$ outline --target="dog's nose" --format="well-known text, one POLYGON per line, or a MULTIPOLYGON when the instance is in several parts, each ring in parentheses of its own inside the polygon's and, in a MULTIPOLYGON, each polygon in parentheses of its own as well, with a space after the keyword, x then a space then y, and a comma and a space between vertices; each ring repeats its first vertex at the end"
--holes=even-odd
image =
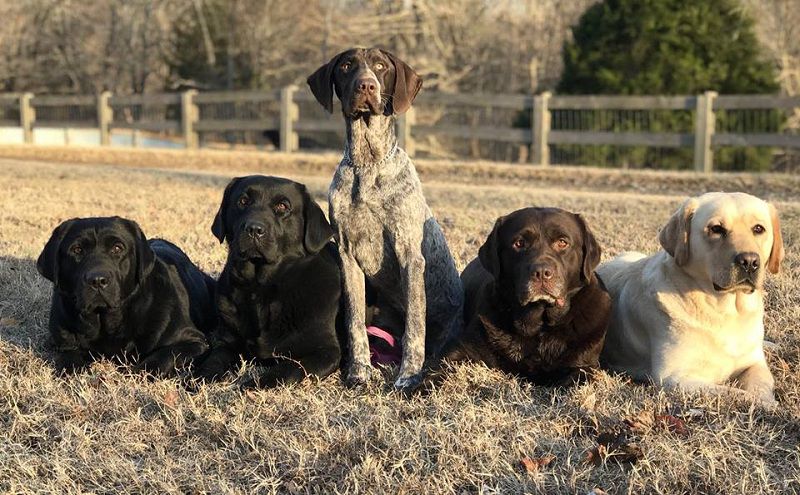
POLYGON ((751 252, 747 252, 745 253, 741 253, 736 256, 734 260, 734 263, 743 269, 745 272, 750 273, 754 272, 758 270, 760 265, 760 258, 759 254, 751 252))
POLYGON ((259 238, 264 236, 266 229, 266 227, 263 223, 255 221, 249 221, 244 224, 244 229, 251 237, 255 238, 259 238))
POLYGON ((105 289, 109 284, 109 275, 105 272, 92 271, 84 274, 84 281, 90 286, 95 289, 100 290, 105 289))
POLYGON ((554 270, 551 266, 543 264, 534 264, 531 268, 531 274, 534 280, 539 281, 549 280, 553 278, 554 274, 554 270))
POLYGON ((371 78, 362 78, 357 81, 357 87, 359 91, 367 93, 375 93, 377 89, 377 85, 375 79, 371 78))

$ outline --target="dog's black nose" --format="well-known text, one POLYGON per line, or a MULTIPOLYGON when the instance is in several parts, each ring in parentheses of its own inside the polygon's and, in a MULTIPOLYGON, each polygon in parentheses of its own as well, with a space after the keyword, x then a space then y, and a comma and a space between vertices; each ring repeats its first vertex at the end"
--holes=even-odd
POLYGON ((733 262, 747 272, 750 273, 754 272, 758 270, 760 265, 760 257, 757 253, 749 252, 741 253, 736 256, 733 262))
POLYGON ((85 282, 93 288, 99 290, 105 289, 109 284, 109 277, 106 272, 90 271, 85 274, 84 277, 85 282))
POLYGON ((254 238, 258 238, 263 237, 266 231, 266 227, 263 223, 255 221, 247 221, 244 225, 244 229, 250 236, 254 238))
POLYGON ((747 252, 745 253, 741 253, 736 256, 734 260, 735 264, 742 268, 745 272, 750 273, 754 272, 758 270, 760 265, 760 258, 759 254, 751 252, 747 252))
POLYGON ((373 93, 376 91, 377 87, 375 79, 371 78, 362 78, 357 81, 357 87, 359 91, 367 93, 373 93))
POLYGON ((534 264, 531 268, 531 274, 534 280, 539 281, 549 280, 553 278, 554 274, 554 270, 551 266, 543 264, 534 264))

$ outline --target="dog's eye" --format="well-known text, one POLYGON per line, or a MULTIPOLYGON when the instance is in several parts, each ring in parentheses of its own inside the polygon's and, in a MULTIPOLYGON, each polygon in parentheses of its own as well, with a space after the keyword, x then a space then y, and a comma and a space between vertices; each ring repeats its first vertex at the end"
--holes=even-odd
POLYGON ((759 235, 765 233, 766 231, 765 227, 762 225, 758 224, 754 226, 752 230, 754 234, 759 235))
POLYGON ((111 249, 111 253, 115 255, 121 254, 125 249, 125 248, 124 244, 118 242, 113 245, 111 249))
POLYGON ((350 62, 346 62, 341 65, 341 69, 344 71, 348 71, 351 67, 351 63, 350 62))
POLYGON ((516 240, 515 240, 512 245, 514 249, 520 250, 525 248, 527 244, 525 240, 526 239, 520 238, 516 240))
POLYGON ((289 212, 291 210, 291 206, 290 204, 287 200, 283 200, 273 205, 273 209, 276 213, 281 214, 289 212))
POLYGON ((374 68, 377 70, 382 70, 386 67, 385 66, 382 62, 377 62, 376 64, 375 62, 374 68))
POLYGON ((724 236, 727 234, 727 230, 721 225, 714 225, 710 227, 709 226, 708 230, 710 234, 715 235, 724 236))
POLYGON ((554 243, 554 247, 559 250, 563 250, 569 247, 571 245, 570 244, 568 240, 564 238, 560 238, 554 243))
POLYGON ((238 199, 238 205, 241 207, 245 207, 249 205, 250 204, 250 200, 245 194, 238 199))
POLYGON ((75 245, 70 248, 70 252, 75 256, 79 256, 83 254, 83 248, 79 245, 75 245))

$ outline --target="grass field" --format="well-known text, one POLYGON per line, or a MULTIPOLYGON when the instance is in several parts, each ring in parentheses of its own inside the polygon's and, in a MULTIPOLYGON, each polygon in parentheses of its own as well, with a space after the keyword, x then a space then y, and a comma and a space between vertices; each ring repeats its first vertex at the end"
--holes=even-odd
POLYGON ((162 236, 179 244, 200 267, 215 275, 222 269, 226 251, 212 236, 209 229, 225 185, 231 176, 255 173, 283 175, 306 183, 322 204, 337 155, 293 155, 208 152, 152 152, 50 149, 7 147, 0 149, 0 198, 0 493, 200 493, 586 493, 596 488, 615 493, 800 493, 800 253, 800 180, 796 177, 635 173, 555 168, 549 171, 500 165, 418 162, 428 201, 444 228, 459 269, 474 257, 497 216, 527 205, 553 205, 583 213, 604 249, 604 260, 624 250, 656 250, 658 230, 685 196, 709 190, 745 190, 775 202, 781 214, 787 257, 782 274, 768 279, 767 330, 770 366, 777 380, 778 409, 770 410, 736 398, 665 392, 602 373, 596 382, 565 392, 532 387, 500 373, 472 365, 454 366, 441 384, 427 395, 407 399, 390 392, 391 372, 361 393, 344 389, 336 376, 323 382, 243 394, 231 383, 217 383, 189 393, 175 381, 145 379, 103 362, 72 378, 55 377, 49 362, 52 356, 46 328, 51 285, 36 273, 34 262, 54 226, 69 217, 116 214, 137 220, 149 237, 162 236), (597 448, 610 435, 625 445, 597 448))

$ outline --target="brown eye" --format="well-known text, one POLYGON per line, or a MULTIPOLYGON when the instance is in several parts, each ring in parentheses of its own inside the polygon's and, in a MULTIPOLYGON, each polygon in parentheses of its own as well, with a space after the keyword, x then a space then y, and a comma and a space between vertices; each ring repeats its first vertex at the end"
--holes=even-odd
POLYGON ((752 230, 754 234, 759 235, 765 233, 766 231, 765 227, 759 224, 758 224, 754 226, 752 230))
POLYGON ((118 242, 113 245, 111 249, 111 253, 116 255, 120 254, 125 250, 125 246, 121 243, 118 242))
POLYGON ((348 71, 351 67, 351 63, 349 62, 346 62, 340 66, 343 71, 348 71))
POLYGON ((238 201, 238 205, 241 207, 245 207, 249 205, 251 203, 250 202, 249 198, 245 195, 244 195, 240 197, 238 201))
POLYGON ((288 201, 284 200, 277 203, 273 206, 273 211, 274 209, 275 213, 282 214, 287 212, 291 210, 291 206, 288 201))
POLYGON ((70 252, 74 255, 79 256, 83 254, 83 249, 80 245, 76 245, 71 247, 70 252))
POLYGON ((561 250, 563 250, 570 246, 569 242, 566 238, 561 238, 556 241, 554 245, 556 249, 561 250))
POLYGON ((725 236, 727 234, 727 230, 721 225, 715 225, 708 228, 709 233, 713 235, 725 236))
POLYGON ((514 249, 521 250, 519 249, 523 249, 526 247, 526 243, 524 239, 520 238, 520 239, 515 240, 512 245, 514 249))
POLYGON ((377 62, 374 66, 375 69, 378 70, 382 70, 386 67, 385 66, 382 62, 377 62))

